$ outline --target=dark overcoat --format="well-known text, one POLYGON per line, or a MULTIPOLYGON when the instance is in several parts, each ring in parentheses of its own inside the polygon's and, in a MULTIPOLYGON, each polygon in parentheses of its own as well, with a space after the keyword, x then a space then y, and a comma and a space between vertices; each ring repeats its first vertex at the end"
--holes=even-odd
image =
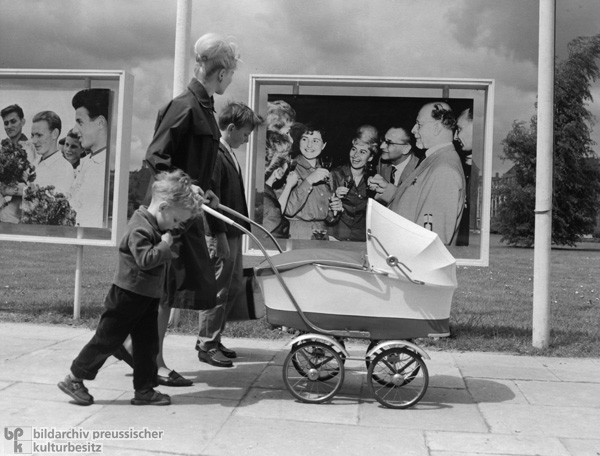
MULTIPOLYGON (((214 115, 214 100, 207 93, 203 85, 194 77, 185 91, 159 110, 153 138, 148 148, 145 161, 153 173, 178 169, 184 170, 202 189, 208 189, 218 153, 220 134, 214 115)), ((166 284, 166 298, 172 307, 198 310, 211 308, 216 305, 216 287, 214 269, 209 259, 204 230, 204 223, 201 216, 189 221, 181 233, 174 233, 173 251, 176 256, 168 269, 166 284)))

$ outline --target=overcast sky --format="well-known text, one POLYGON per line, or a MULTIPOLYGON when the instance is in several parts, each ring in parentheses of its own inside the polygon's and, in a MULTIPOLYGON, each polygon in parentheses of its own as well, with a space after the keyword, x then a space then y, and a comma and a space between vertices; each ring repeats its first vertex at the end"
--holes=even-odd
MULTIPOLYGON (((496 79, 494 136, 495 156, 501 151, 500 143, 511 128, 514 119, 527 120, 534 114, 537 86, 538 0, 250 0, 195 0, 193 5, 192 40, 209 31, 233 37, 240 47, 243 62, 226 94, 218 100, 217 108, 230 99, 248 101, 248 76, 253 73, 276 74, 473 78, 496 79)), ((0 68, 93 69, 122 69, 134 74, 134 104, 130 169, 138 169, 151 136, 158 109, 172 98, 176 0, 0 0, 0 68)), ((566 44, 576 36, 600 34, 600 0, 557 0, 557 56, 566 57, 566 44)), ((600 118, 600 84, 596 84, 593 91, 595 98, 589 109, 600 118)), ((494 158, 494 171, 504 172, 510 165, 494 158)), ((600 124, 592 136, 600 143, 600 124)))

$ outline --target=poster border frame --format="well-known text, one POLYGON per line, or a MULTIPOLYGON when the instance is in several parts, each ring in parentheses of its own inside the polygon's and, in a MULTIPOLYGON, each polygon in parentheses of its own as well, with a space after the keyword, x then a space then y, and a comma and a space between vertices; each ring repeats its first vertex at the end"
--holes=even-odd
POLYGON ((0 241, 12 241, 46 243, 73 245, 108 246, 116 247, 124 232, 127 221, 128 189, 129 181, 129 160, 131 140, 133 100, 133 75, 123 70, 66 70, 44 69, 0 69, 0 80, 7 79, 68 79, 81 80, 88 85, 96 81, 118 81, 119 92, 115 103, 117 107, 115 162, 114 191, 112 201, 112 219, 110 227, 103 229, 110 230, 110 239, 85 238, 85 226, 79 230, 76 238, 70 237, 46 236, 11 234, 0 234, 0 241))
MULTIPOLYGON (((440 89, 440 98, 448 98, 452 89, 482 91, 484 107, 483 138, 483 155, 481 198, 481 218, 479 258, 464 258, 456 257, 457 265, 487 267, 489 264, 492 168, 495 80, 491 79, 376 77, 351 76, 303 75, 249 74, 249 106, 262 116, 266 115, 267 106, 260 106, 261 90, 273 86, 290 86, 292 94, 300 94, 302 87, 384 88, 389 89, 399 88, 416 89, 440 89)), ((255 190, 259 140, 256 131, 250 138, 247 146, 246 165, 246 197, 252 219, 255 205, 255 190)), ((250 256, 263 255, 259 249, 252 249, 248 238, 244 235, 243 253, 250 256)), ((269 255, 277 251, 268 251, 269 255)))

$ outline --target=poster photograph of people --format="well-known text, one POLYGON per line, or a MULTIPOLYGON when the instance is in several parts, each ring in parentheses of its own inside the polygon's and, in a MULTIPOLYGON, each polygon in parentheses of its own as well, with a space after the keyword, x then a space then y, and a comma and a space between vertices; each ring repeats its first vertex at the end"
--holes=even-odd
POLYGON ((50 90, 31 91, 24 87, 0 91, 0 109, 5 136, 1 141, 0 168, 0 226, 5 227, 9 224, 38 225, 51 225, 71 227, 103 228, 107 226, 107 206, 111 128, 113 91, 108 88, 91 88, 76 90, 54 87, 50 90))
POLYGON ((264 187, 257 186, 258 202, 257 219, 277 238, 299 240, 364 241, 366 237, 366 215, 368 198, 373 198, 413 222, 436 232, 444 244, 451 246, 468 246, 471 232, 476 226, 474 210, 479 169, 473 160, 473 100, 411 97, 378 97, 268 94, 264 166, 264 187))

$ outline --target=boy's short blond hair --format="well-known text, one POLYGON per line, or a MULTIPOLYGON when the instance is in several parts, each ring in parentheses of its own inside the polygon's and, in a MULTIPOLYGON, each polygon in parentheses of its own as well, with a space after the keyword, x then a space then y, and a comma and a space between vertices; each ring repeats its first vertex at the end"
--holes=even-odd
POLYGON ((176 206, 183 209, 188 210, 195 216, 200 212, 200 206, 202 202, 201 196, 194 192, 192 188, 192 181, 189 175, 180 170, 168 172, 162 172, 156 175, 156 179, 152 186, 152 200, 156 199, 167 202, 171 206, 176 206))

